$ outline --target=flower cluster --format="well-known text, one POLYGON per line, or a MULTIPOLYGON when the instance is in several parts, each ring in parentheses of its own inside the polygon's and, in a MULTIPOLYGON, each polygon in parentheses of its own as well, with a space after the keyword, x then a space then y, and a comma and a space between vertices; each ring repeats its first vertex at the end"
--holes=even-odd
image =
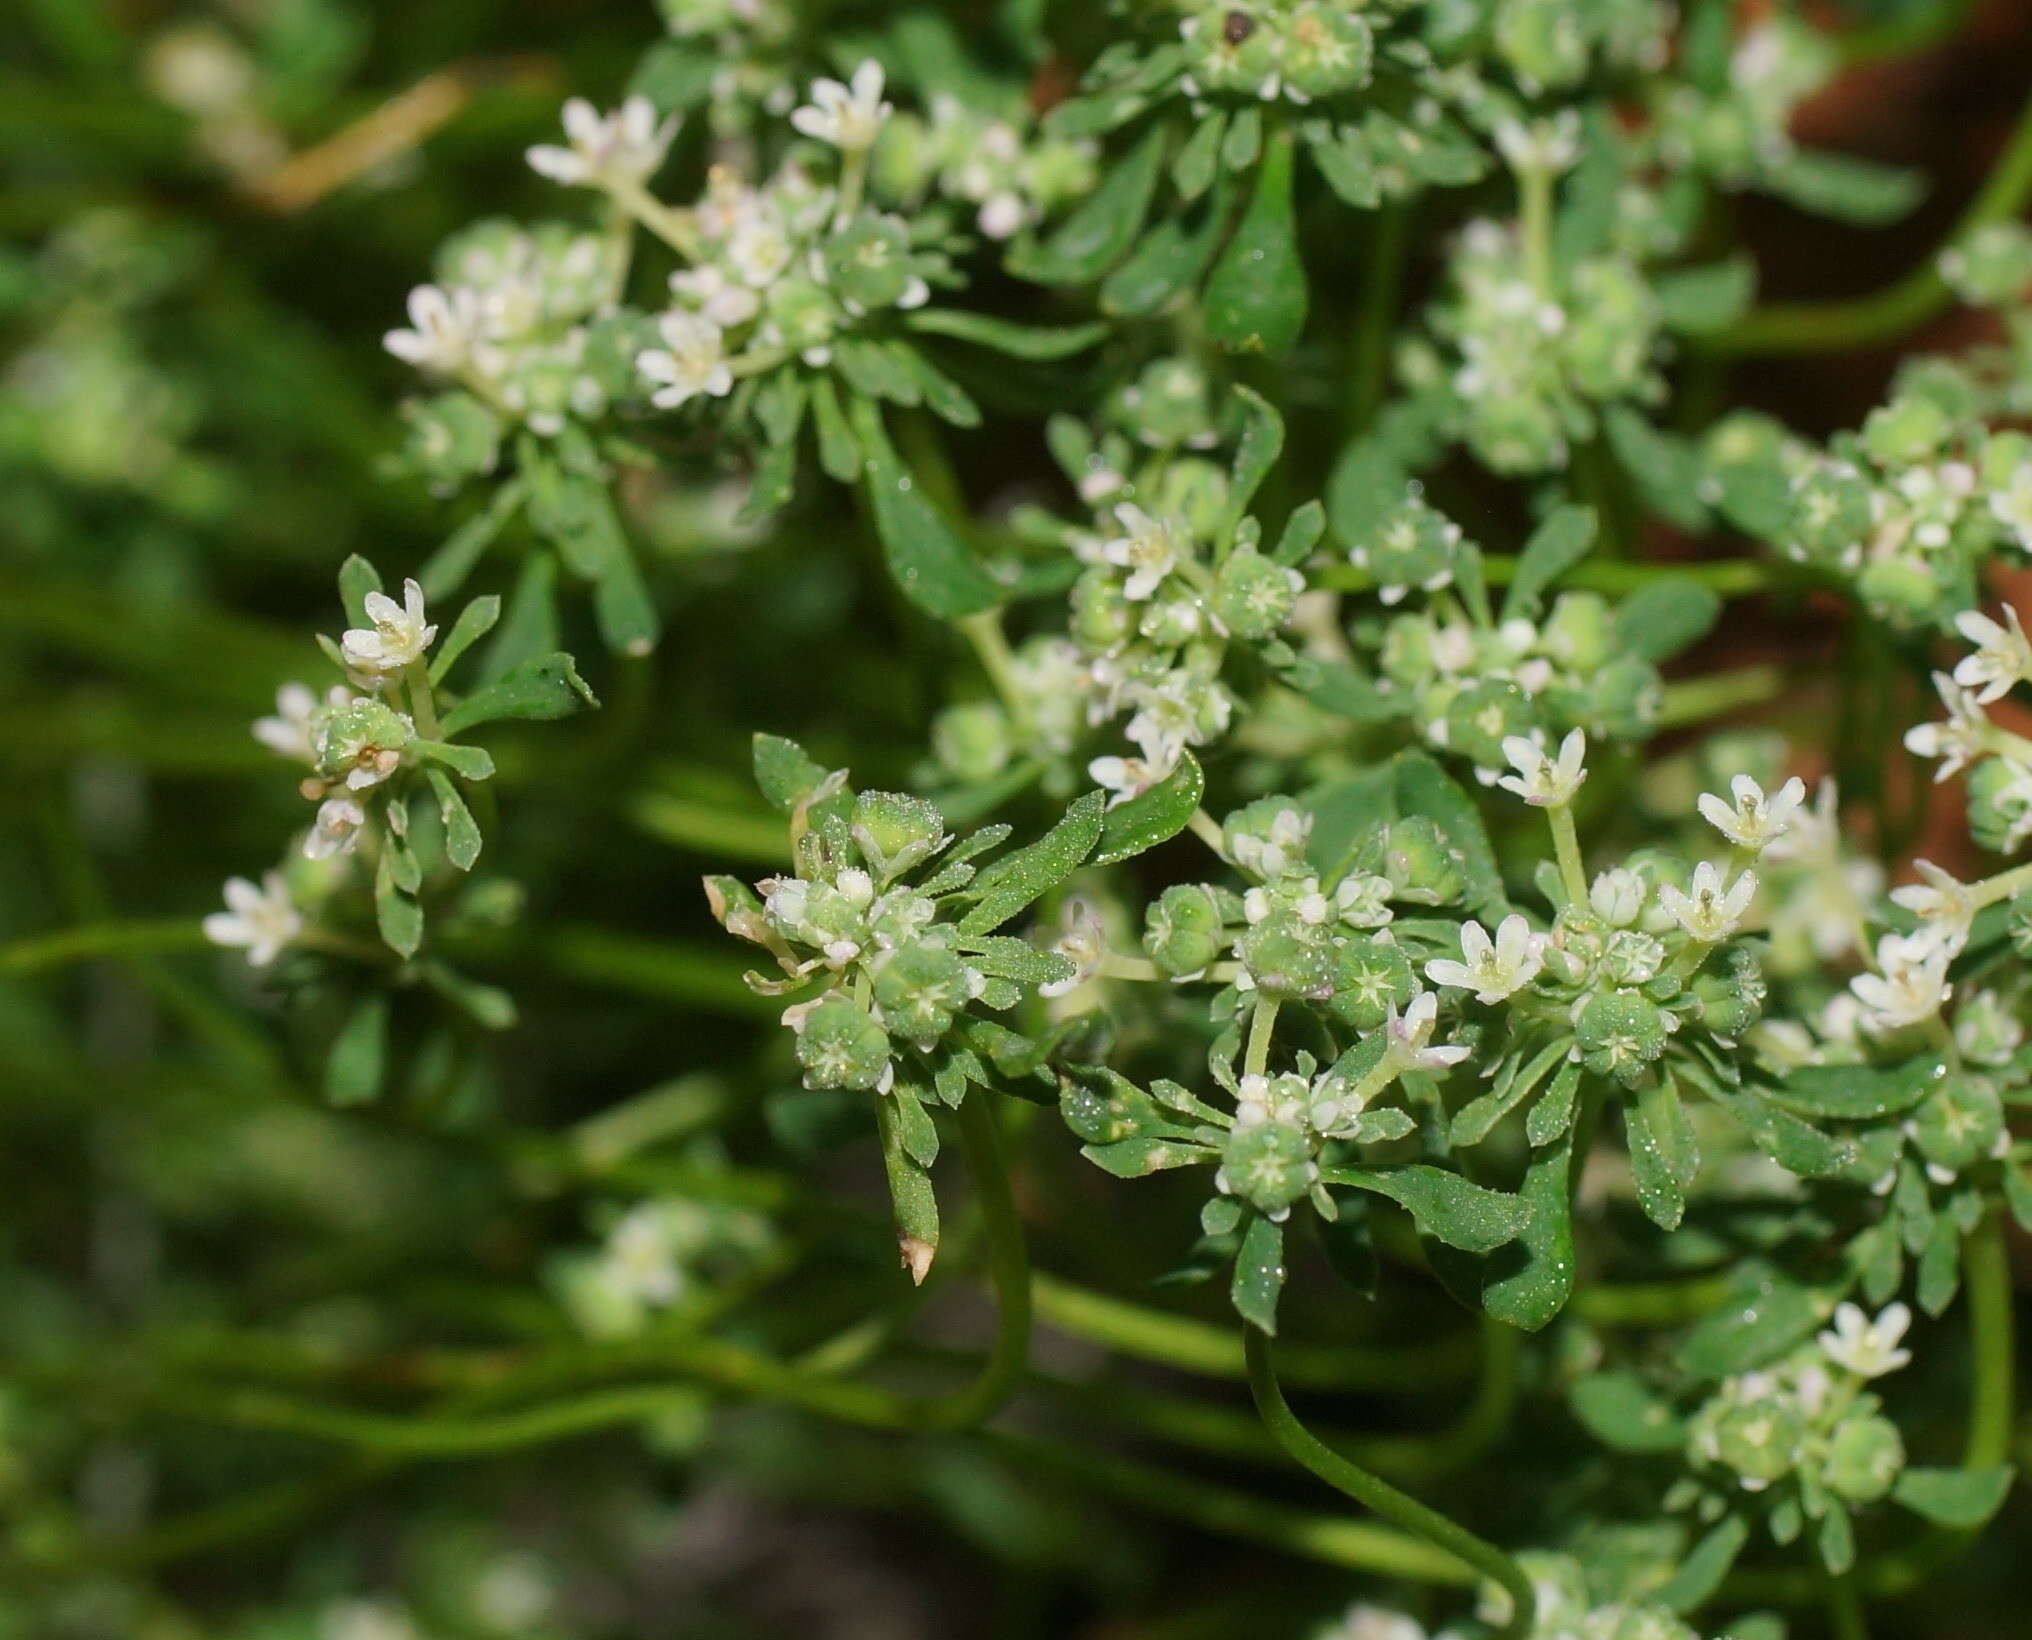
POLYGON ((770 1221, 751 1210, 707 1199, 667 1196, 641 1201, 612 1216, 598 1251, 559 1258, 552 1272, 553 1284, 582 1331, 594 1338, 621 1338, 641 1333, 659 1315, 679 1310, 753 1270, 775 1250, 776 1238, 770 1221))

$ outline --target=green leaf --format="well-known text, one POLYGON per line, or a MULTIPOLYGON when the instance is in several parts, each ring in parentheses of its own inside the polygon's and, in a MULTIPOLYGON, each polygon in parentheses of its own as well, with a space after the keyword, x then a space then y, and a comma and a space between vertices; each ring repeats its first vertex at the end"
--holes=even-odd
POLYGON ((616 558, 628 556, 629 550, 605 482, 591 473, 569 470, 547 453, 533 461, 525 460, 523 472, 528 485, 528 510, 532 528, 555 547, 566 568, 581 579, 596 582, 605 577, 616 558))
POLYGON ((1357 855, 1381 827, 1397 817, 1395 767, 1384 763, 1320 787, 1307 794, 1303 802, 1313 821, 1306 851, 1327 888, 1335 887, 1353 866, 1357 855))
POLYGON ((1135 1136, 1104 1144, 1090 1144, 1082 1147, 1081 1155, 1115 1177, 1129 1179, 1144 1177, 1156 1172, 1213 1160, 1213 1152, 1192 1143, 1158 1137, 1135 1136))
POLYGON ((888 400, 910 408, 921 401, 921 391, 915 379, 897 357, 877 340, 843 335, 833 342, 833 362, 853 390, 870 398, 888 400))
POLYGON ((1369 540, 1385 515, 1405 501, 1409 474, 1399 454, 1382 439, 1367 437, 1351 441, 1342 451, 1329 478, 1326 500, 1330 529, 1343 546, 1354 546, 1369 540))
POLYGON ((797 467, 797 448, 794 440, 764 445, 757 455, 751 476, 749 496, 737 516, 737 522, 745 524, 766 519, 788 504, 794 492, 797 467))
POLYGON ((1228 510, 1231 523, 1238 522, 1280 455, 1284 444, 1284 423, 1281 414, 1263 396, 1243 384, 1233 389, 1243 405, 1243 421, 1231 474, 1228 510))
POLYGON ((1792 1071, 1778 1084, 1763 1091, 1773 1103, 1802 1116, 1836 1120, 1869 1121, 1903 1113, 1921 1104, 1945 1076, 1945 1064, 1931 1055, 1921 1055, 1900 1065, 1881 1069, 1857 1065, 1808 1066, 1792 1071))
POLYGON ((1741 253, 1700 267, 1672 270, 1657 275, 1653 286, 1667 328, 1684 334, 1707 335, 1727 329, 1747 311, 1754 297, 1756 272, 1753 260, 1741 253))
POLYGON ((1675 1355, 1682 1369, 1698 1378, 1718 1380, 1762 1366, 1799 1344, 1819 1326, 1821 1317, 1810 1290, 1765 1263, 1755 1260, 1740 1264, 1729 1280, 1727 1293, 1716 1309, 1696 1323, 1682 1340, 1675 1355))
POLYGON ((1923 174, 1909 169, 1887 166, 1847 155, 1817 150, 1798 150, 1779 165, 1767 171, 1765 181, 1769 191, 1811 213, 1862 226, 1886 226, 1903 218, 1925 196, 1926 184, 1923 174))
POLYGON ((1483 1254, 1516 1238, 1526 1229, 1531 1209, 1520 1197, 1482 1187, 1448 1170, 1424 1164, 1410 1163, 1374 1167, 1332 1168, 1321 1170, 1325 1182, 1367 1190, 1391 1198, 1409 1211, 1421 1231, 1454 1248, 1483 1254))
POLYGON ((482 840, 479 828, 463 798, 447 775, 441 769, 432 768, 427 771, 428 781, 437 800, 440 818, 445 831, 446 855, 458 870, 469 871, 481 852, 482 840))
POLYGON ((1083 284, 1099 278, 1135 242, 1150 207, 1163 158, 1167 134, 1162 123, 1153 124, 1132 151, 1108 168, 1099 187, 1042 243, 1015 246, 1007 260, 1009 271, 1018 277, 1049 285, 1083 284))
POLYGON ((1596 513, 1590 506, 1562 505, 1549 514, 1531 535, 1520 554, 1501 609, 1501 620, 1534 616, 1540 608, 1544 591, 1591 550, 1597 533, 1596 513))
POLYGON ((862 476, 863 450, 849 427, 836 385, 829 375, 816 378, 812 384, 810 396, 821 466, 828 476, 843 484, 855 484, 862 476))
POLYGON ((906 313, 903 324, 913 331, 952 338, 1008 356, 1036 361, 1055 361, 1083 352, 1106 338, 1110 328, 1099 321, 1067 326, 1040 327, 961 309, 925 308, 906 313))
POLYGON ((1908 1467, 1899 1476, 1891 1494, 1897 1502, 1938 1526, 1968 1531, 1985 1525, 2002 1505, 2009 1492, 2015 1472, 2009 1464, 1979 1469, 1908 1467))
POLYGON ((1573 1160, 1570 1130, 1553 1145, 1535 1153, 1518 1194, 1529 1211, 1529 1222, 1516 1242, 1490 1258, 1484 1265, 1481 1294, 1483 1307, 1491 1317, 1533 1332, 1548 1324, 1564 1306, 1572 1290, 1576 1257, 1571 1210, 1573 1160))
POLYGON ((981 934, 1001 926, 1067 877, 1085 861, 1101 838, 1105 795, 1097 790, 1076 799, 1060 822, 1036 842, 984 869, 971 890, 976 900, 958 925, 963 933, 981 934))
POLYGON ((784 814, 791 814, 827 777, 829 772, 809 756, 798 743, 783 737, 758 733, 752 738, 752 766, 756 786, 766 800, 784 814))
POLYGON ((1302 129, 1315 164, 1333 192, 1348 204, 1359 210, 1373 210, 1382 200, 1381 181, 1372 150, 1357 127, 1345 125, 1337 127, 1324 120, 1308 120, 1302 129))
POLYGON ((898 1080, 888 1096, 896 1105, 898 1138, 911 1160, 927 1170, 935 1163, 941 1147, 936 1123, 925 1108, 918 1090, 907 1083, 898 1080))
POLYGON ((423 912, 417 902, 402 891, 398 876, 401 851, 391 845, 393 840, 387 838, 375 872, 374 899, 378 929, 384 944, 404 958, 413 956, 420 947, 423 934, 423 912))
POLYGON ((981 411, 972 397, 954 380, 917 349, 899 346, 896 353, 920 388, 925 406, 936 416, 951 425, 969 428, 980 426, 982 419, 981 411))
POLYGON ((410 748, 421 757, 450 769, 464 780, 483 781, 494 777, 495 766, 491 756, 484 748, 417 738, 409 743, 410 748))
POLYGON ((951 620, 990 608, 1002 601, 1003 589, 993 580, 926 493, 922 482, 903 465, 890 443, 873 404, 857 399, 852 408, 853 427, 863 449, 865 488, 892 577, 908 599, 936 619, 951 620))
POLYGON ((1578 1421, 1600 1442, 1618 1451, 1629 1453, 1678 1452, 1686 1438, 1685 1420, 1633 1369, 1591 1373, 1577 1380, 1569 1393, 1569 1403, 1578 1421))
POLYGON ((1204 775, 1199 764, 1189 752, 1181 755, 1177 769, 1156 785, 1104 813, 1100 840, 1090 862, 1094 866, 1110 865, 1134 857, 1174 837, 1184 829, 1199 806, 1204 790, 1204 775))
POLYGON ((438 646, 429 668, 431 683, 440 683, 459 658, 476 642, 494 628, 499 621, 502 605, 499 596, 489 595, 472 600, 464 607, 451 630, 438 646))
POLYGON ((1690 441, 1654 428, 1644 414, 1628 405, 1611 404, 1603 412, 1605 429, 1611 448, 1630 477, 1640 497, 1651 511, 1688 531, 1706 531, 1712 514, 1700 491, 1704 470, 1700 455, 1690 441))
POLYGON ((1308 303, 1305 273, 1298 246, 1293 204, 1294 147, 1290 132, 1281 133, 1271 144, 1257 176, 1255 193, 1211 274, 1204 293, 1203 312, 1207 336, 1232 351, 1261 352, 1277 358, 1289 353, 1303 329, 1308 303))
POLYGON ((429 987, 470 1017, 483 1028, 496 1031, 510 1029, 518 1020, 514 998, 500 988, 474 980, 439 962, 427 961, 420 965, 419 973, 429 987))
POLYGON ((368 1103, 379 1095, 384 1075, 389 1004, 386 993, 377 992, 363 999, 354 1009, 332 1043, 324 1075, 325 1097, 336 1107, 368 1103))
POLYGON ((1225 176, 1218 187, 1192 211, 1173 216, 1151 230, 1131 255, 1110 272, 1100 288, 1101 311, 1125 317, 1155 314, 1201 279, 1228 231, 1233 188, 1225 176))
POLYGON ((1674 576, 1650 583, 1622 602, 1614 616, 1615 631, 1623 647, 1644 659, 1657 662, 1671 658, 1706 635, 1720 615, 1722 601, 1712 590, 1688 577, 1674 576))
POLYGON ((1285 1277, 1283 1227, 1259 1215, 1252 1215, 1243 1233, 1234 1268, 1230 1295, 1236 1310, 1247 1323, 1272 1336, 1276 1333, 1276 1308, 1285 1277))
POLYGON ((371 625, 365 613, 364 601, 367 594, 383 590, 382 578, 372 564, 359 554, 348 555, 338 572, 338 587, 343 607, 350 625, 357 628, 371 625))
POLYGON ((654 650, 661 631, 661 619, 634 557, 624 544, 594 586, 594 607, 596 619, 603 641, 610 652, 640 657, 654 650))
POLYGON ((916 1284, 921 1284, 931 1268, 940 1240, 940 1215, 927 1169, 913 1157, 904 1137, 902 1114, 898 1102, 885 1096, 876 1098, 877 1121, 901 1263, 916 1284))
POLYGON ((1645 1086, 1625 1108, 1625 1125, 1634 1185, 1642 1211, 1659 1229, 1676 1230, 1685 1213, 1685 1192, 1698 1168, 1697 1141, 1677 1092, 1669 1081, 1645 1086))
POLYGON ((1684 1558, 1673 1576, 1651 1593, 1649 1599, 1680 1615, 1690 1614, 1713 1597, 1749 1539, 1750 1526, 1742 1517, 1730 1515, 1720 1520, 1684 1558))
POLYGON ((1306 502, 1291 512, 1272 552, 1273 560, 1286 567, 1296 567, 1308 558, 1323 537, 1326 524, 1324 505, 1316 499, 1306 502))
POLYGON ((1741 1125, 1755 1144, 1787 1170, 1805 1177, 1830 1177, 1843 1171, 1856 1155, 1853 1139, 1834 1139, 1752 1089, 1732 1090, 1710 1082, 1703 1085, 1703 1092, 1741 1125))
POLYGON ((1263 118, 1260 108, 1244 107, 1233 115, 1223 139, 1218 162, 1226 171, 1243 171, 1256 164, 1262 150, 1263 136, 1263 118))
POLYGON ((502 677, 462 700, 442 718, 441 732, 449 738, 477 725, 500 719, 553 720, 599 704, 589 687, 577 673, 571 655, 559 652, 525 661, 502 677))
POLYGON ((504 619, 495 632, 479 668, 478 681, 493 683, 525 662, 561 646, 555 596, 557 573, 555 557, 547 551, 532 553, 523 564, 510 595, 504 619))
POLYGON ((1181 146, 1172 164, 1173 184, 1181 200, 1194 201, 1214 182, 1227 119, 1226 112, 1217 106, 1201 117, 1191 136, 1181 146))

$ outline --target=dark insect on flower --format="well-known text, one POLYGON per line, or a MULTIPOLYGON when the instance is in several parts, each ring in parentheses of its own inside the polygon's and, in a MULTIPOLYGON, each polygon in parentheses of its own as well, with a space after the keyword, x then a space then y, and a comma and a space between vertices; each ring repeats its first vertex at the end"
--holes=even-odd
POLYGON ((1231 45, 1238 46, 1245 42, 1256 29, 1255 20, 1247 13, 1237 10, 1228 13, 1224 21, 1223 30, 1226 41, 1231 45))

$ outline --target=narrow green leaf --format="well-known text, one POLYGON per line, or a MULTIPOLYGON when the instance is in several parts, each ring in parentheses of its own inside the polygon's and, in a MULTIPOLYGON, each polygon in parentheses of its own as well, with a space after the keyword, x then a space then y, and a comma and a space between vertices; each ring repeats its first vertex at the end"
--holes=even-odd
POLYGON ((1762 1261, 1751 1261, 1739 1266, 1730 1279, 1727 1297, 1687 1333, 1675 1354, 1682 1369, 1698 1378, 1719 1380, 1763 1365, 1800 1343, 1820 1325, 1820 1313, 1809 1290, 1762 1261))
POLYGON ((1613 624, 1623 647, 1644 659, 1659 662, 1670 658, 1705 636, 1718 618, 1722 607, 1720 598, 1710 589, 1688 577, 1675 576, 1650 583, 1625 600, 1616 611, 1613 624))
POLYGON ((1809 212, 1860 226, 1886 226, 1906 216, 1927 191, 1924 175, 1913 170, 1882 165, 1853 156, 1818 150, 1799 150, 1766 174, 1765 183, 1770 191, 1809 212))
POLYGON ((1183 753, 1176 769, 1160 783, 1104 812, 1100 841, 1090 862, 1094 867, 1114 864, 1147 851, 1182 832, 1198 808, 1204 791, 1204 772, 1190 753, 1183 753))
POLYGON ((925 492, 923 484, 906 468, 891 446, 877 410, 867 400, 856 400, 852 408, 854 430, 862 447, 866 490, 891 574, 906 597, 932 617, 949 620, 990 608, 1002 600, 1004 590, 993 580, 925 492))
POLYGON ((380 1094, 385 1066, 389 1000, 385 993, 377 992, 359 1001, 331 1045, 324 1076, 325 1097, 335 1106, 351 1106, 370 1102, 380 1094))
POLYGON ((449 738, 480 724, 504 718, 553 720, 599 703, 577 671, 570 655, 559 652, 531 659, 461 701, 442 718, 442 733, 449 738))
POLYGON ((1485 1253, 1519 1237, 1530 1220, 1530 1207, 1519 1197, 1482 1187, 1446 1169, 1412 1163, 1372 1167, 1329 1168, 1321 1171, 1326 1182, 1367 1190, 1391 1198, 1409 1211, 1422 1232, 1464 1252, 1485 1253))
POLYGON ((1901 1472, 1891 1494, 1898 1503, 1934 1524, 1958 1530, 1971 1530, 1985 1525, 2005 1501, 2014 1478, 2014 1468, 2008 1464, 1979 1469, 1909 1467, 1901 1472))
POLYGON ((1714 1595, 1749 1539, 1750 1527, 1742 1517, 1730 1515, 1718 1522, 1682 1561, 1673 1576, 1651 1594, 1650 1599, 1683 1616, 1695 1611, 1714 1595))
POLYGON ((482 850, 482 837, 478 826, 467 805, 449 777, 441 769, 434 768, 427 770, 427 778, 437 800, 440 817, 445 833, 447 858, 460 871, 470 871, 482 850))
POLYGON ((1946 1075, 1946 1066, 1933 1055, 1922 1055, 1894 1067, 1878 1068, 1859 1065, 1808 1066, 1792 1071, 1780 1083, 1763 1091, 1771 1102, 1804 1117, 1867 1122, 1903 1113, 1922 1103, 1946 1075))
POLYGON ((348 621, 354 627, 365 627, 370 625, 365 612, 364 601, 367 594, 383 590, 382 578, 372 564, 359 554, 348 555, 338 573, 338 588, 348 621))
POLYGON ((1755 264, 1747 255, 1739 254, 1702 266, 1668 271, 1657 276, 1653 286, 1667 328, 1684 334, 1707 335, 1724 330, 1747 312, 1755 293, 1755 264))
POLYGON ((752 768, 757 789, 780 812, 789 815, 825 780, 829 772, 809 756, 798 743, 783 737, 759 733, 752 737, 752 768))
POLYGON ((1283 450, 1285 433, 1283 417, 1265 397, 1244 385, 1237 385, 1234 391, 1243 404, 1243 420, 1231 474, 1228 509, 1231 521, 1239 521, 1283 450))
POLYGON ((1299 251, 1293 203, 1294 140, 1287 130, 1272 141, 1257 175, 1255 193, 1208 279, 1203 308, 1207 336, 1232 351, 1260 352, 1277 358, 1289 353, 1303 329, 1308 303, 1305 271, 1299 251))
POLYGON ((1501 620, 1535 616, 1541 607, 1544 592, 1592 549, 1597 533, 1597 517, 1591 506, 1563 505, 1552 511, 1530 536, 1518 558, 1501 609, 1501 620))
POLYGON ((1234 1268, 1230 1295, 1236 1310, 1247 1323, 1272 1336, 1276 1333, 1276 1309, 1285 1277, 1283 1227, 1259 1215, 1252 1215, 1243 1233, 1234 1268))
POLYGON ((930 1270, 940 1242, 940 1217, 928 1170, 912 1156, 904 1138, 902 1116, 897 1102, 887 1097, 876 1098, 877 1121, 901 1263, 916 1284, 921 1284, 930 1270))
POLYGON ((1034 361, 1055 361, 1083 352, 1106 338, 1110 328, 1099 322, 1065 326, 1034 326, 986 314, 961 309, 923 308, 905 314, 904 325, 915 332, 947 337, 1009 356, 1034 361))
POLYGON ((429 668, 432 684, 440 684, 450 669, 472 645, 494 628, 501 616, 502 600, 494 594, 471 600, 462 610, 451 630, 437 646, 429 668))
POLYGON ((502 483, 482 509, 456 527, 418 572, 417 578, 428 600, 436 601, 451 596, 464 583, 483 554, 522 505, 526 487, 518 476, 502 483))
POLYGON ((1617 1451, 1632 1453, 1676 1452, 1683 1446, 1686 1434, 1685 1420, 1636 1371, 1624 1369, 1590 1373, 1574 1382, 1568 1401, 1578 1421, 1598 1440, 1617 1451))
POLYGON ((1074 801, 1063 819, 1038 841, 986 868, 971 888, 976 901, 959 923, 962 933, 987 933, 1007 922, 1083 864, 1101 838, 1105 795, 1095 790, 1074 801))
POLYGON ((1166 135, 1163 124, 1155 123, 1128 154, 1108 168, 1101 184, 1044 242, 1014 247, 1006 263, 1015 276, 1048 285, 1080 285, 1100 278, 1137 238, 1149 209, 1162 164, 1166 135))

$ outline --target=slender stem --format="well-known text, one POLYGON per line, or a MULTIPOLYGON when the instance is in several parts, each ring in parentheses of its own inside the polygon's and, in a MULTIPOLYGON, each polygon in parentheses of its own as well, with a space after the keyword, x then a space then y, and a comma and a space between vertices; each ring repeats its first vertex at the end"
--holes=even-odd
POLYGON ((1224 844, 1224 834, 1220 825, 1202 808, 1197 808, 1188 821, 1188 828, 1218 856, 1225 861, 1224 844))
POLYGON ((1391 333, 1404 271, 1409 209, 1401 200, 1384 204, 1372 213, 1365 282, 1351 347, 1349 411, 1350 430, 1359 433, 1367 428, 1382 400, 1386 384, 1391 333))
POLYGON ((977 1092, 959 1105, 958 1122, 977 1196, 989 1268, 998 1306, 997 1331, 986 1362, 974 1382, 950 1397, 923 1405, 913 1420, 923 1428, 949 1431, 973 1428, 1000 1410, 1018 1386, 1027 1367, 1032 1323, 1031 1274, 1025 1240, 1003 1154, 995 1110, 986 1095, 977 1092))
POLYGON ((1654 727, 1659 730, 1692 724, 1748 706, 1762 704, 1779 696, 1786 682, 1781 668, 1760 663, 1698 678, 1672 681, 1664 686, 1654 727))
MULTIPOLYGON (((1561 586, 1617 594, 1633 592, 1664 581, 1693 581, 1726 598, 1762 593, 1781 583, 1795 583, 1802 579, 1797 566, 1774 560, 1740 558, 1682 562, 1629 562, 1589 559, 1572 567, 1561 578, 1561 586)), ((1309 575, 1311 585, 1331 590, 1366 591, 1378 585, 1373 575, 1345 564, 1320 567, 1309 575)), ((1492 586, 1508 585, 1514 578, 1519 558, 1511 554, 1485 554, 1482 560, 1485 579, 1492 586)))
POLYGON ((1019 742, 1027 747, 1035 740, 1035 726, 1030 704, 1022 689, 1013 652, 1003 631, 999 609, 990 609, 962 618, 959 624, 1008 714, 1019 742))
POLYGON ((1244 1061, 1244 1074, 1254 1076, 1265 1075, 1275 1022, 1279 1009, 1279 1001, 1259 995, 1252 1011, 1244 1061))
POLYGON ((1541 166, 1529 166, 1517 172, 1525 269, 1535 292, 1542 300, 1551 301, 1556 297, 1552 250, 1552 223, 1555 179, 1553 173, 1541 166))
POLYGON ((1289 1457, 1322 1479, 1406 1531, 1470 1565, 1500 1585, 1510 1596, 1511 1611, 1499 1632, 1516 1640, 1530 1632, 1535 1614, 1534 1594, 1529 1578, 1510 1555, 1330 1449, 1309 1432, 1288 1406, 1276 1377, 1271 1340, 1252 1327, 1244 1331, 1251 1390, 1265 1425, 1289 1457))
POLYGON ((127 956, 203 948, 208 944, 199 919, 180 919, 115 921, 90 923, 18 939, 0 947, 0 975, 18 977, 101 957, 127 956))
POLYGON ((1588 904, 1588 886, 1570 803, 1559 803, 1548 806, 1546 811, 1552 833, 1562 883, 1570 903, 1578 909, 1588 904))
MULTIPOLYGON (((1872 295, 1849 301, 1769 305, 1752 311, 1735 326, 1706 343, 1714 351, 1735 354, 1777 354, 1842 350, 1895 340, 1947 309, 1953 297, 1938 269, 1936 251, 1902 279, 1872 295)), ((1983 185, 1948 235, 1950 245, 1982 225, 2016 216, 2032 193, 2032 99, 2028 99, 2005 147, 1983 185)))
POLYGON ((1964 1467, 1985 1468, 2005 1462, 2009 1458, 2014 1411, 2015 1347, 2012 1280, 2001 1214, 1993 1207, 1964 1243, 1964 1280, 1969 1299, 1972 1363, 1971 1408, 1965 1446, 1964 1467))
POLYGON ((434 692, 426 662, 420 656, 405 668, 404 677, 412 715, 418 735, 425 740, 436 741, 441 739, 435 705, 434 692))
POLYGON ((1827 1604, 1832 1640, 1869 1640, 1868 1626, 1860 1594, 1853 1573, 1829 1581, 1827 1589, 1827 1604))

